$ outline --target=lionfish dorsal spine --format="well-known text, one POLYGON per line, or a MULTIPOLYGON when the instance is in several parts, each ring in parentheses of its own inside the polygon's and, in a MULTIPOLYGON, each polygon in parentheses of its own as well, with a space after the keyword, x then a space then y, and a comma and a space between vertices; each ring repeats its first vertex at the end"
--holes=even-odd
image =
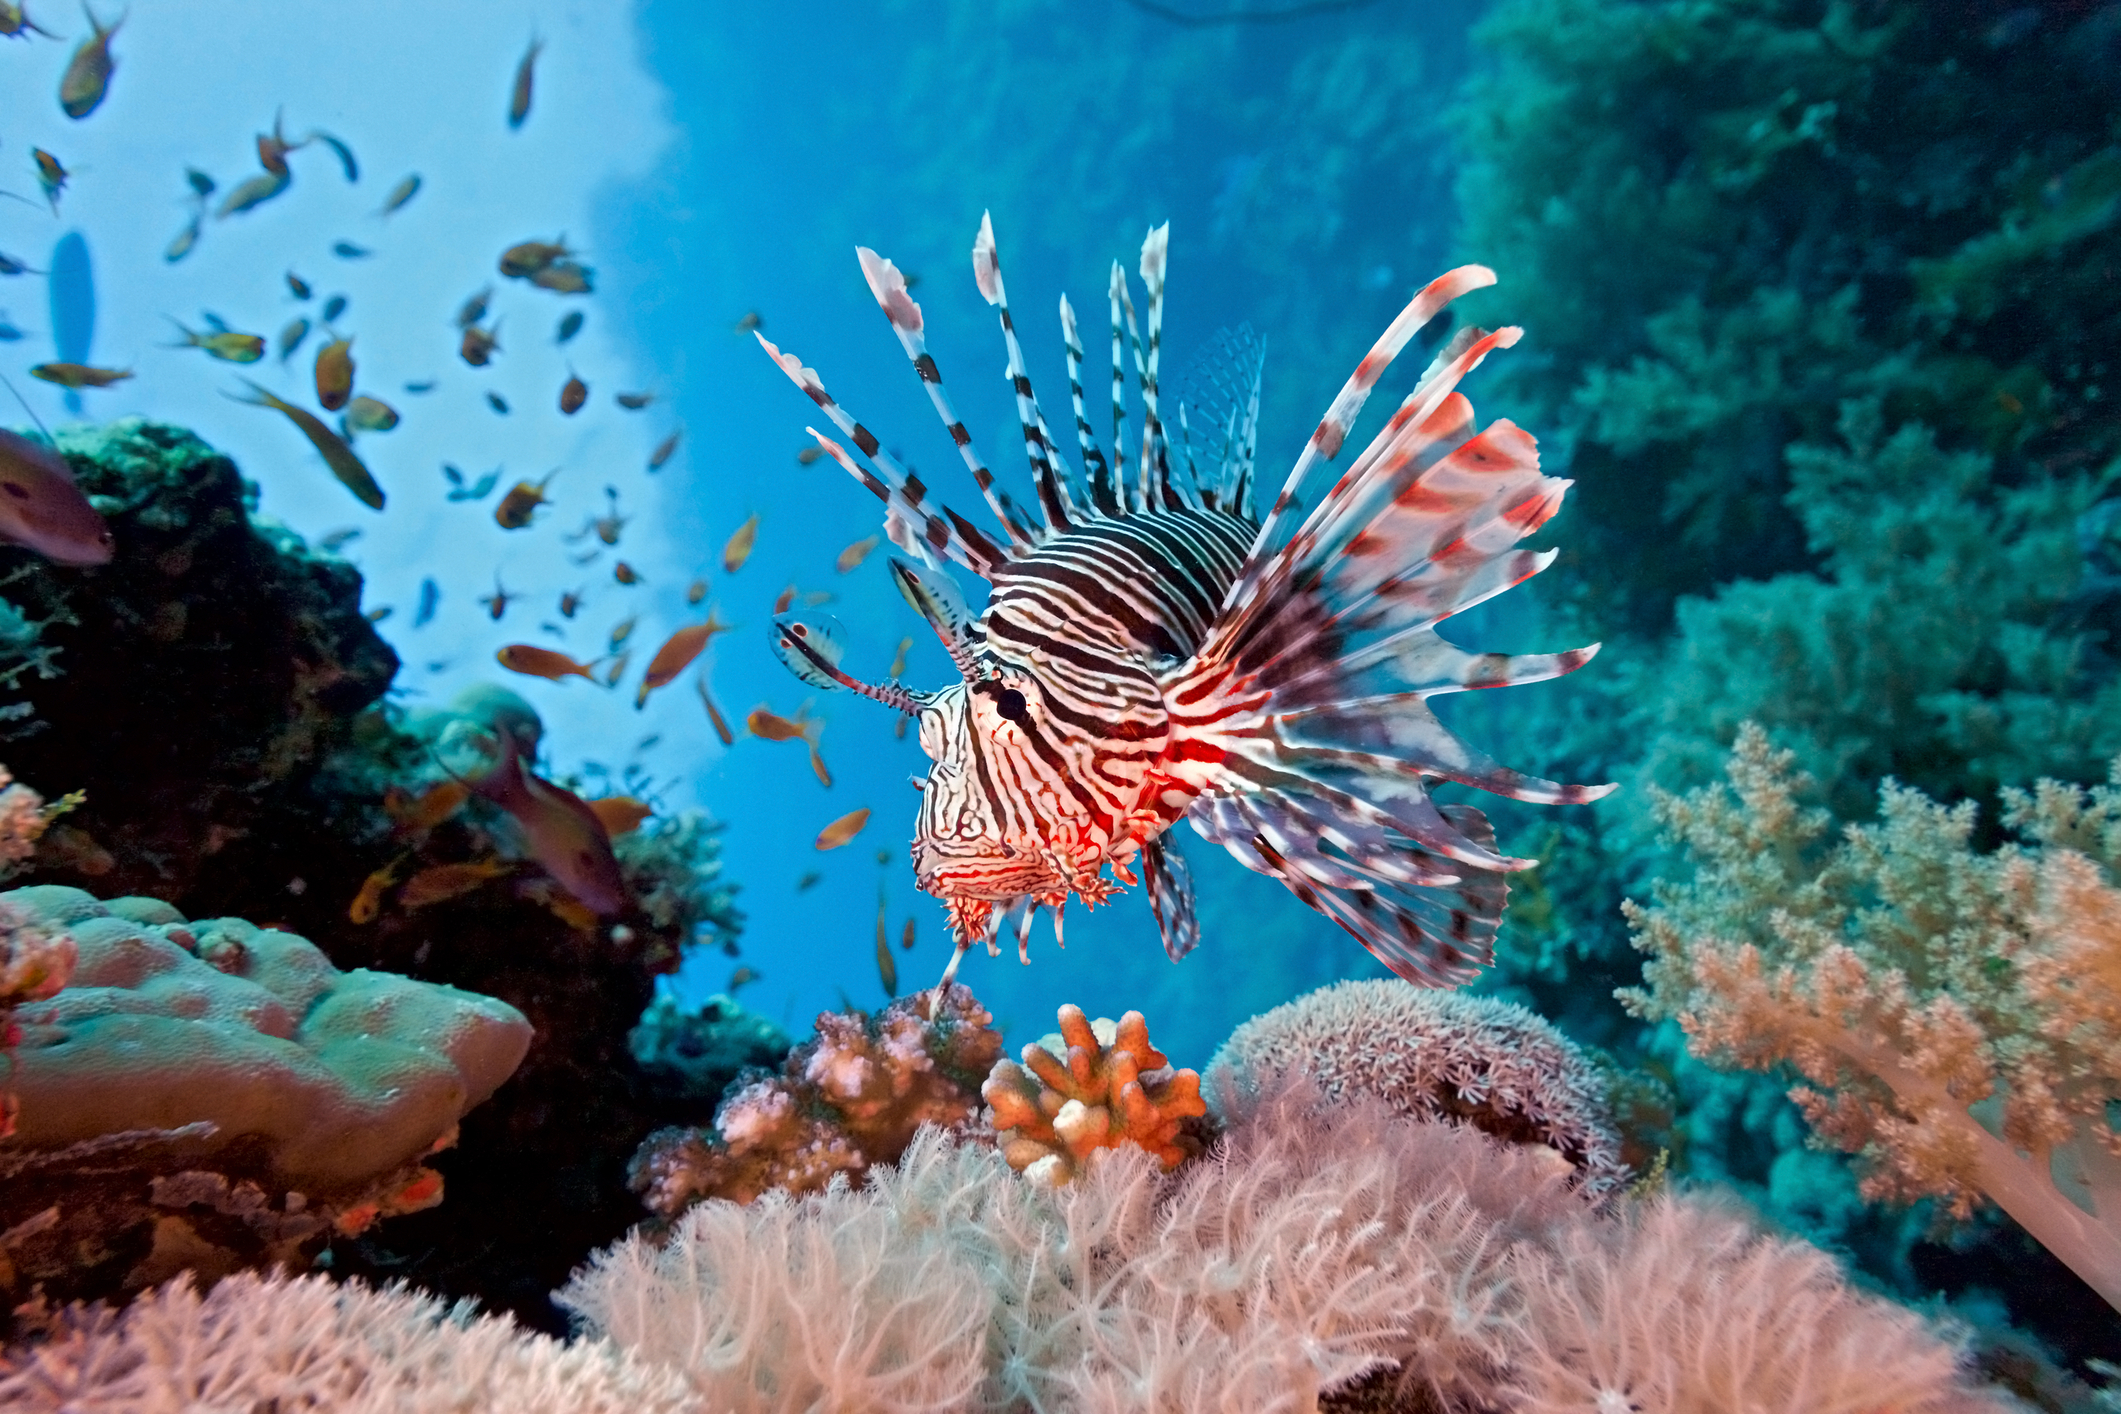
POLYGON ((1018 551, 1032 547, 1044 538, 1007 496, 981 458, 964 423, 954 411, 937 364, 926 348, 924 321, 919 305, 911 298, 903 275, 894 264, 867 247, 857 247, 857 258, 873 296, 899 340, 943 424, 982 495, 1018 551))
POLYGON ((1108 285, 1111 336, 1113 469, 1115 493, 1126 513, 1146 510, 1146 501, 1138 474, 1130 491, 1127 472, 1125 339, 1122 318, 1123 303, 1126 299, 1126 285, 1123 267, 1115 258, 1111 263, 1108 285))
POLYGON ((1263 552, 1279 538, 1288 516, 1300 507, 1299 490, 1314 465, 1337 455, 1346 435, 1375 385, 1403 348, 1436 313, 1465 293, 1495 284, 1495 274, 1484 266, 1466 265, 1445 273, 1423 288, 1396 317, 1357 366, 1335 398, 1296 461, 1276 499, 1261 522, 1245 571, 1232 583, 1224 602, 1231 607, 1254 595, 1271 558, 1263 552))
POLYGON ((984 213, 972 253, 975 282, 985 301, 996 308, 1008 358, 1005 373, 1013 392, 1034 487, 1050 533, 1065 534, 1090 516, 1070 485, 1072 479, 1054 445, 1037 400, 1008 303, 990 213, 984 213))
POLYGON ((1112 474, 1086 415, 1086 403, 1081 377, 1083 354, 1076 315, 1068 298, 1064 292, 1059 298, 1059 313, 1062 325, 1073 413, 1088 486, 1089 499, 1099 514, 1109 517, 1121 515, 1121 503, 1112 478, 1112 474))
POLYGON ((932 564, 937 556, 952 558, 986 579, 1012 555, 946 507, 928 508, 925 487, 883 449, 877 439, 828 393, 817 373, 754 330, 754 335, 771 360, 804 392, 877 468, 873 473, 857 464, 839 444, 809 428, 813 437, 834 460, 887 504, 886 524, 896 544, 932 564))

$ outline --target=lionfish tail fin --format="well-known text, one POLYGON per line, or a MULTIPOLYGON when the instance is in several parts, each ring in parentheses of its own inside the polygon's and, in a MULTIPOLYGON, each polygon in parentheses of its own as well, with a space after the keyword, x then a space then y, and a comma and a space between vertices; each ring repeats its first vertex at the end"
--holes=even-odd
MULTIPOLYGON (((1488 961, 1505 894, 1501 876, 1533 862, 1499 855, 1485 818, 1469 807, 1435 805, 1429 786, 1447 780, 1518 800, 1562 804, 1594 801, 1612 788, 1554 783, 1507 768, 1459 739, 1426 704, 1431 695, 1546 680, 1581 667, 1596 649, 1529 655, 1475 654, 1443 640, 1435 625, 1546 568, 1553 554, 1518 547, 1557 510, 1569 483, 1541 475, 1534 439, 1506 420, 1476 431, 1472 407, 1456 384, 1492 350, 1514 344, 1518 331, 1468 329, 1449 342, 1374 441, 1277 549, 1257 542, 1196 654, 1163 677, 1173 739, 1166 771, 1199 795, 1187 812, 1198 830, 1340 923, 1402 976, 1429 985, 1456 985, 1488 961)), ((1448 297, 1493 279, 1477 266, 1435 282, 1398 318, 1333 404, 1302 458, 1332 456, 1383 366, 1448 297)), ((1286 488, 1277 514, 1294 505, 1286 488)))

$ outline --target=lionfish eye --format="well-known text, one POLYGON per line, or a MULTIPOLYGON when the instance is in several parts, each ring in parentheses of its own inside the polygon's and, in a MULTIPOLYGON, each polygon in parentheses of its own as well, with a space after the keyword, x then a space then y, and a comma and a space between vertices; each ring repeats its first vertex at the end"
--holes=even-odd
POLYGON ((1003 718, 1021 723, 1027 714, 1028 708, 1027 700, 1021 692, 1012 688, 1002 690, 996 697, 996 711, 1003 718))
POLYGON ((12 481, 7 481, 1 484, 8 495, 20 500, 26 500, 31 499, 31 493, 19 483, 12 481))

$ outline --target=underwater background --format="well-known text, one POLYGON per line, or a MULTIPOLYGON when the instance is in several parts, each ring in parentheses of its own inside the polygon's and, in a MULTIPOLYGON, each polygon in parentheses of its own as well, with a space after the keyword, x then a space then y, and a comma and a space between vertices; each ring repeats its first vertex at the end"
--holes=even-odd
MULTIPOLYGON (((808 5, 135 3, 113 33, 107 94, 79 119, 53 97, 90 20, 47 1, 0 54, 0 250, 0 368, 105 508, 155 549, 83 572, 0 548, 0 762, 49 800, 85 791, 8 878, 285 927, 347 969, 366 967, 502 997, 536 1028, 526 1069, 467 1117, 447 1200, 331 1246, 338 1266, 567 1327, 546 1293, 641 1217, 625 1167, 651 1127, 707 1124, 728 1071, 663 1089, 631 1029, 653 997, 668 1015, 734 1002, 768 1067, 826 1011, 876 1012, 941 975, 950 932, 906 864, 922 750, 882 706, 805 687, 773 659, 770 628, 782 593, 842 626, 857 675, 940 687, 955 669, 890 580, 873 501, 804 435, 820 413, 761 352, 753 330, 802 359, 899 456, 970 509, 945 435, 860 277, 858 244, 906 270, 971 437, 1019 502, 1033 499, 997 328, 967 269, 973 236, 990 213, 1049 420, 1065 417, 1056 295, 1085 308, 1096 382, 1107 266, 1171 223, 1164 387, 1179 391, 1238 325, 1264 340, 1258 464, 1276 485, 1356 361, 1417 288, 1458 263, 1490 265, 1500 282, 1461 301, 1460 324, 1521 324, 1525 340, 1473 378, 1481 419, 1514 418, 1573 493, 1536 543, 1562 552, 1547 575, 1452 622, 1454 642, 1509 653, 1604 643, 1573 677, 1436 704, 1466 738, 1535 775, 1620 786, 1593 806, 1486 802, 1505 852, 1540 861, 1515 877, 1494 967, 1471 992, 1531 1007, 1590 1054, 1629 1165, 1738 1194, 1766 1225, 1834 1252, 1861 1288, 1968 1323, 1987 1376, 2038 1408, 2090 1408, 2101 1360, 2121 1361, 2121 1317, 2012 1219, 1935 1185, 1859 1188, 1887 1141, 1850 1129, 1817 1144, 1785 1053, 1749 1068, 1692 1054, 1676 1017, 1703 1002, 1643 974, 1661 917, 1775 954, 1777 918, 1817 906, 1875 959, 1907 932, 1919 996, 1959 996, 2001 1053, 2049 1034, 2024 1000, 1988 997, 2022 970, 1966 892, 2012 849, 2076 851, 2114 887, 2121 809, 2111 790, 2041 814, 2012 792, 2121 784, 2121 366, 2121 5, 2091 0, 1506 0, 808 5), (589 797, 633 796, 654 811, 618 854, 635 902, 616 941, 514 879, 411 909, 389 892, 421 869, 526 854, 490 811, 409 835, 397 802, 444 783, 442 722, 481 683, 518 692, 541 719, 540 773, 589 797), (245 379, 305 408, 329 336, 352 338, 353 391, 388 403, 396 425, 351 438, 388 499, 368 509, 278 411, 244 404, 245 379), (711 612, 730 628, 667 687, 638 688, 658 644, 711 612), (510 277, 495 260, 524 241, 558 242, 588 289, 510 277), (596 677, 541 680, 495 663, 511 643, 569 653, 596 677), (279 123, 290 181, 223 215, 279 123), (184 346, 179 326, 265 336, 255 363, 184 346), (55 361, 131 372, 109 387, 62 388, 27 374, 55 361), (474 367, 458 311, 483 290, 496 349, 474 367), (249 499, 272 556, 213 539, 249 499), (746 729, 756 706, 812 729, 816 747, 746 729), (1732 761, 1748 828, 1703 805, 1732 761), (1900 832, 1868 853, 1825 859, 1847 826, 1900 832), (495 511, 526 480, 547 498, 513 529, 495 511), (866 808, 859 834, 820 851, 819 832, 866 808), (33 148, 63 164, 63 188, 42 192, 33 148), (1769 881, 1732 864, 1749 852, 1786 868, 1769 881)), ((1031 938, 1029 967, 974 947, 960 971, 1014 1054, 1070 1002, 1094 1018, 1140 1010, 1175 1063, 1203 1067, 1239 1023, 1331 982, 1391 975, 1331 921, 1205 843, 1189 840, 1203 944, 1173 964, 1139 890, 1031 938)), ((2080 1081, 2110 1134, 2114 1068, 2080 1081)))

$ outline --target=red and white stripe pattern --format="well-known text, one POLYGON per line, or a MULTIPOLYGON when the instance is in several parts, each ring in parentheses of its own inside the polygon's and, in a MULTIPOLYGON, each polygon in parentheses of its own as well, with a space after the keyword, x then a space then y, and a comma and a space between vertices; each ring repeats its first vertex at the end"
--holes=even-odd
POLYGON ((1455 269, 1420 291, 1361 362, 1316 428, 1263 523, 1250 516, 1259 363, 1219 428, 1219 465, 1173 464, 1158 395, 1167 227, 1150 232, 1140 265, 1149 300, 1145 342, 1118 263, 1110 285, 1114 448, 1108 464, 1085 414, 1075 312, 1059 303, 1071 395, 1087 481, 1078 481, 1044 423, 1010 314, 991 223, 984 218, 972 253, 976 284, 998 314, 1042 521, 1032 525, 995 485, 943 391, 920 316, 895 265, 864 249, 861 267, 967 465, 1008 534, 1000 544, 926 499, 926 489, 826 394, 814 371, 764 345, 871 463, 866 467, 825 437, 826 450, 884 501, 894 542, 929 561, 948 557, 992 581, 990 603, 974 625, 947 587, 898 564, 900 588, 941 634, 964 680, 932 693, 864 685, 841 672, 836 640, 787 618, 778 625, 789 666, 817 685, 844 685, 919 716, 921 745, 931 758, 911 851, 919 884, 948 902, 960 949, 1014 922, 1021 950, 1036 912, 1104 900, 1122 884, 1143 882, 1173 958, 1198 941, 1189 875, 1166 830, 1180 818, 1341 925, 1404 977, 1431 986, 1464 982, 1491 958, 1510 871, 1530 863, 1503 855, 1479 810, 1432 801, 1430 783, 1451 780, 1519 800, 1575 804, 1611 788, 1562 785, 1508 769, 1455 737, 1426 705, 1435 693, 1537 682, 1575 669, 1596 649, 1519 656, 1471 653, 1442 639, 1436 624, 1545 568, 1553 554, 1517 548, 1557 510, 1568 483, 1541 475, 1533 439, 1505 420, 1479 430, 1458 382, 1519 331, 1464 330, 1441 351, 1382 430, 1306 514, 1305 481, 1338 453, 1368 395, 1417 330, 1460 294, 1494 282, 1482 267, 1455 269), (1127 344, 1145 409, 1139 462, 1130 482, 1124 448, 1127 344))

